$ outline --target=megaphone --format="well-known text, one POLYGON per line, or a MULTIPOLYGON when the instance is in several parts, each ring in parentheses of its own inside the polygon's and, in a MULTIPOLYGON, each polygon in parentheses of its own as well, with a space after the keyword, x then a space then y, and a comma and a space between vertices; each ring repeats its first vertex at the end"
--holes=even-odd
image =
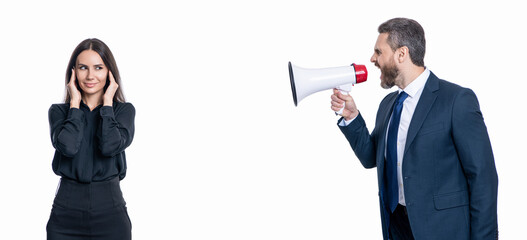
MULTIPOLYGON (((347 94, 350 92, 353 85, 359 83, 367 81, 367 68, 363 65, 352 64, 349 66, 313 69, 302 68, 294 65, 289 62, 288 66, 294 103, 296 107, 300 101, 306 97, 316 92, 324 90, 336 88, 340 90, 342 93, 347 94)), ((336 114, 341 115, 343 109, 340 109, 336 114)))

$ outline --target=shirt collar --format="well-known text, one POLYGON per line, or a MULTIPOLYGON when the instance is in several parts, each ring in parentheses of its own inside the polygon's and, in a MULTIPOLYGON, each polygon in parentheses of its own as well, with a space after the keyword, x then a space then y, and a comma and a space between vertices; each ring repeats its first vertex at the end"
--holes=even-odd
POLYGON ((404 89, 399 89, 399 94, 401 91, 405 91, 409 96, 413 98, 424 86, 426 83, 426 82, 430 75, 430 70, 427 68, 426 67, 423 73, 422 73, 404 89))
POLYGON ((87 104, 86 105, 82 99, 80 102, 80 106, 81 108, 85 108, 89 110, 89 111, 93 111, 97 109, 102 107, 104 105, 102 104, 101 104, 96 107, 92 110, 90 110, 89 106, 87 104))

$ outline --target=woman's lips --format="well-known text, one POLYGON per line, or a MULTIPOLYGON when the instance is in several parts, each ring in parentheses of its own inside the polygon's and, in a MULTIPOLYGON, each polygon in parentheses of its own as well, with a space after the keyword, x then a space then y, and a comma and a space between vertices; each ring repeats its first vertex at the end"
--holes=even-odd
POLYGON ((97 83, 85 83, 85 86, 89 88, 93 88, 92 87, 96 86, 97 83))

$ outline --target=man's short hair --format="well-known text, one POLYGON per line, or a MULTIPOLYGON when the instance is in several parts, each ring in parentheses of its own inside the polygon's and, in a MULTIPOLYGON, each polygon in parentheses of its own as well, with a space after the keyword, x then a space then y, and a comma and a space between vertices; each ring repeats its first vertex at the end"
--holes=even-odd
POLYGON ((416 21, 411 19, 403 18, 393 18, 381 24, 378 29, 378 33, 388 33, 387 41, 393 51, 397 50, 399 48, 404 46, 408 47, 410 56, 412 63, 418 66, 424 67, 424 58, 426 47, 426 42, 425 37, 424 30, 420 24, 416 21))

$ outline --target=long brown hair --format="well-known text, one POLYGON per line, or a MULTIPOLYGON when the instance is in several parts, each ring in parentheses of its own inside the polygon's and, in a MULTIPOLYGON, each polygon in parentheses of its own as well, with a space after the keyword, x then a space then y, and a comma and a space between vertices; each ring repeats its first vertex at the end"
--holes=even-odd
MULTIPOLYGON (((98 39, 94 38, 90 38, 81 42, 75 49, 72 54, 67 67, 66 72, 65 82, 66 86, 66 92, 64 102, 69 103, 71 99, 71 96, 67 89, 67 85, 69 82, 72 74, 72 70, 75 66, 77 59, 78 55, 82 52, 86 50, 92 50, 98 53, 102 59, 108 70, 112 72, 116 82, 119 86, 114 96, 113 101, 116 102, 125 102, 125 98, 122 89, 121 81, 119 71, 116 62, 112 53, 109 48, 105 43, 98 39)), ((107 89, 108 85, 106 85, 104 89, 105 90, 107 89)), ((81 94, 83 93, 79 87, 81 94)))

